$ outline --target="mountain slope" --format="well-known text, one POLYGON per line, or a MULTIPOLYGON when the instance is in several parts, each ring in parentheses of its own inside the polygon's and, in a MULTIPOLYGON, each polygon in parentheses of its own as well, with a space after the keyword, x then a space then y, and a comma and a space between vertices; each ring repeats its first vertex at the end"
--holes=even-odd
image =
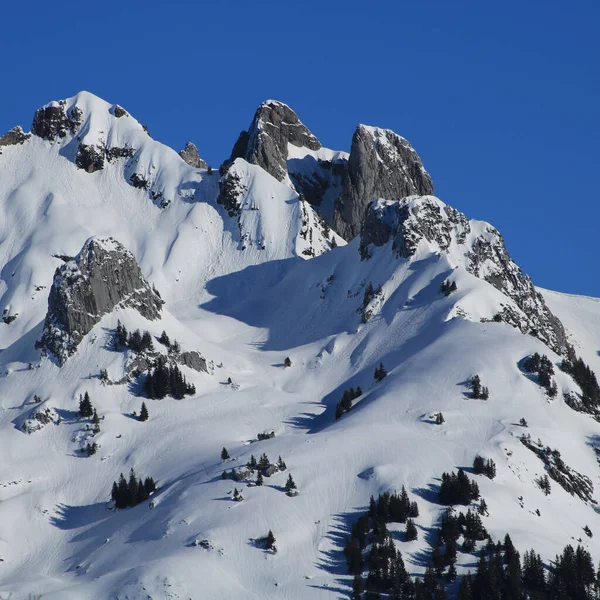
MULTIPOLYGON (((474 475, 490 510, 483 522, 495 541, 509 532, 519 551, 535 546, 547 561, 578 537, 600 559, 599 538, 582 536, 586 524, 596 533, 597 505, 569 493, 553 480, 551 494, 546 497, 535 481, 545 473, 544 462, 519 439, 524 432, 560 453, 565 464, 591 480, 597 499, 599 423, 565 404, 564 394, 581 393, 573 379, 555 367, 558 395, 552 399, 523 367, 522 360, 537 351, 558 365, 571 344, 592 368, 599 369, 600 301, 537 290, 508 256, 499 233, 487 223, 471 221, 433 196, 412 196, 404 172, 430 177, 406 147, 412 172, 394 152, 389 185, 375 172, 359 235, 347 244, 318 214, 306 192, 311 173, 328 172, 323 217, 332 219, 336 199, 343 198, 348 155, 323 149, 315 137, 290 115, 283 120, 302 130, 302 144, 277 137, 277 173, 256 159, 260 128, 250 129, 252 143, 223 166, 220 176, 189 166, 177 153, 153 140, 126 111, 86 93, 37 111, 31 138, 3 148, 0 163, 0 305, 8 322, 0 325, 0 589, 52 599, 157 598, 336 598, 348 596, 352 583, 342 551, 351 523, 368 508, 370 496, 405 486, 419 506, 418 539, 407 543, 399 532, 395 539, 411 574, 423 573, 443 508, 436 500, 441 473, 470 465, 477 453, 496 462, 496 478, 474 475), (102 312, 61 366, 38 350, 53 284, 66 282, 65 295, 77 304, 76 285, 64 274, 90 257, 90 241, 112 236, 164 302, 158 316, 119 302, 102 312), (149 399, 143 391, 147 370, 162 360, 178 365, 196 392, 182 398, 149 399), (147 502, 116 512, 110 502, 111 484, 132 467, 140 477, 153 476, 158 489, 147 502), (284 460, 288 470, 267 476, 262 487, 221 477, 264 453, 284 460), (118 342, 117 324, 151 333, 154 350, 141 352, 118 342), (100 432, 92 436, 92 423, 77 416, 79 396, 87 391, 100 417, 100 432), (345 389, 361 387, 352 410, 335 419, 336 407, 345 389), (468 381, 477 373, 490 391, 488 401, 472 399, 468 381), (278 553, 265 552, 256 541, 272 529, 278 553), (207 368, 193 368, 180 357, 198 351, 207 368), (289 498, 283 489, 290 472, 298 486, 299 495, 289 498), (377 383, 372 374, 382 362, 389 375, 377 383), (143 400, 149 408, 148 422, 136 419, 143 400), (180 349, 159 342, 163 330, 180 349), (83 451, 92 441, 99 449, 89 458, 83 451), (231 500, 235 487, 244 495, 243 503, 231 500), (432 416, 440 411, 446 422, 436 425, 432 416), (223 446, 231 458, 221 462, 223 446)), ((459 552, 459 573, 474 569, 476 556, 459 552)), ((95 286, 111 288, 120 275, 104 271, 95 286)))

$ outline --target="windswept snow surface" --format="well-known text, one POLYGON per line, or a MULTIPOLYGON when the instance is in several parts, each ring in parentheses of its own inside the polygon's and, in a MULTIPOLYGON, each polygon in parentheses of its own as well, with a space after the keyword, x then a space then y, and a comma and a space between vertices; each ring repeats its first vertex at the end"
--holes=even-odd
MULTIPOLYGON (((67 102, 82 107, 84 141, 134 146, 136 159, 118 159, 92 175, 74 167, 71 137, 53 143, 33 137, 23 145, 4 148, 0 161, 0 309, 18 317, 0 330, 0 590, 20 598, 42 593, 45 600, 180 598, 224 600, 276 598, 328 600, 347 596, 351 586, 342 551, 351 522, 367 509, 370 495, 405 486, 420 508, 418 541, 398 543, 411 574, 422 573, 429 529, 437 525, 442 509, 435 496, 442 472, 471 465, 476 453, 497 462, 496 479, 475 476, 491 513, 483 522, 495 540, 509 532, 519 550, 535 547, 546 560, 578 539, 600 560, 599 534, 587 539, 583 526, 600 533, 597 506, 580 501, 552 481, 552 494, 546 497, 534 482, 544 471, 542 462, 517 439, 524 431, 560 452, 565 463, 590 478, 598 489, 600 472, 593 446, 600 446, 600 423, 565 406, 562 393, 578 389, 571 379, 557 369, 558 397, 553 400, 518 367, 522 358, 536 351, 560 360, 538 340, 502 323, 487 322, 507 298, 485 281, 466 272, 461 258, 421 244, 411 259, 396 258, 389 245, 373 248, 371 260, 360 260, 359 239, 310 260, 302 260, 302 202, 292 190, 260 169, 238 160, 235 166, 247 188, 239 221, 216 204, 219 177, 187 166, 174 151, 152 140, 131 116, 114 118, 110 105, 85 92, 67 102), (129 308, 104 316, 61 369, 36 350, 58 255, 74 256, 91 235, 111 235, 134 253, 144 275, 166 300, 162 320, 151 323, 129 308), (182 368, 197 393, 182 400, 147 400, 150 420, 143 423, 130 416, 141 407, 138 382, 104 386, 97 375, 104 368, 113 382, 123 377, 128 353, 114 351, 111 338, 118 319, 131 331, 139 327, 158 337, 163 330, 185 350, 199 350, 209 363, 208 374, 182 368), (159 487, 149 502, 121 511, 109 510, 111 483, 133 466, 140 477, 153 476, 159 487), (221 479, 222 473, 266 452, 273 462, 281 455, 289 468, 256 487, 221 479), (102 418, 98 454, 86 458, 80 451, 90 435, 77 413, 79 395, 87 391, 102 418), (171 202, 161 209, 148 193, 127 183, 132 168, 144 174, 171 202), (21 426, 33 412, 47 407, 62 419, 28 435, 21 426), (335 422, 335 406, 346 388, 359 386, 364 391, 351 411, 335 422), (491 393, 488 402, 470 399, 467 382, 477 372, 491 393), (363 323, 361 307, 368 282, 382 291, 369 304, 370 318, 363 323), (267 553, 253 542, 272 529, 279 552, 267 553), (289 472, 301 492, 291 499, 282 492, 289 472), (459 290, 447 297, 440 293, 440 283, 451 276, 459 290), (382 361, 390 375, 376 384, 373 371, 382 361), (262 431, 275 431, 273 439, 250 443, 262 431), (446 422, 436 427, 429 416, 442 411, 446 422), (243 493, 244 502, 231 501, 234 486, 243 493), (232 459, 222 464, 221 447, 226 447, 232 459), (244 234, 265 244, 243 244, 244 234), (208 539, 209 550, 194 542, 208 539)), ((600 300, 542 292, 565 325, 578 351, 597 370, 600 345, 600 300)), ((474 570, 476 556, 459 553, 459 571, 474 570)), ((471 221, 474 233, 485 226, 471 221)))

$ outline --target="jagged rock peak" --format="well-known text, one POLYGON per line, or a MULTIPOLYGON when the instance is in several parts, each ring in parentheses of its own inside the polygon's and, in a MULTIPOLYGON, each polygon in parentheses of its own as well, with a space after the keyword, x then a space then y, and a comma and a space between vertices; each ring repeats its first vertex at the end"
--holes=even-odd
POLYGON ((22 144, 30 138, 31 134, 24 132, 21 126, 16 126, 2 136, 0 136, 0 146, 5 146, 18 145, 22 144))
POLYGON ((468 220, 465 215, 432 196, 411 196, 398 201, 375 200, 368 207, 361 236, 360 252, 363 259, 369 259, 371 254, 370 246, 383 246, 391 242, 391 249, 397 256, 409 259, 416 255, 420 246, 424 245, 427 252, 446 254, 455 266, 461 265, 471 274, 489 283, 513 302, 502 303, 502 309, 493 319, 503 321, 525 333, 535 336, 558 354, 565 354, 568 347, 566 332, 561 322, 548 308, 542 296, 535 288, 530 278, 521 271, 508 254, 501 234, 488 223, 468 220))
POLYGON ((202 169, 206 169, 208 166, 206 162, 200 157, 197 147, 192 142, 188 142, 183 150, 179 152, 179 156, 190 166, 194 168, 202 169))
POLYGON ((36 345, 46 353, 53 355, 61 365, 72 355, 83 338, 105 314, 112 312, 117 306, 135 308, 141 315, 150 320, 159 318, 163 302, 158 292, 145 280, 133 255, 120 243, 111 237, 93 237, 88 239, 77 256, 61 265, 56 271, 48 300, 48 308, 41 340, 36 345))
POLYGON ((374 199, 398 200, 410 195, 428 195, 433 193, 433 181, 423 166, 419 156, 407 140, 390 130, 360 124, 353 135, 347 175, 344 180, 342 193, 337 203, 334 218, 334 229, 348 241, 360 233, 367 208, 374 199))
POLYGON ((317 139, 300 120, 295 112, 287 105, 281 102, 269 99, 258 107, 249 130, 241 133, 233 149, 229 162, 233 162, 237 158, 243 158, 248 162, 260 166, 281 182, 287 177, 288 143, 298 147, 305 147, 311 150, 319 150, 322 146, 317 139))

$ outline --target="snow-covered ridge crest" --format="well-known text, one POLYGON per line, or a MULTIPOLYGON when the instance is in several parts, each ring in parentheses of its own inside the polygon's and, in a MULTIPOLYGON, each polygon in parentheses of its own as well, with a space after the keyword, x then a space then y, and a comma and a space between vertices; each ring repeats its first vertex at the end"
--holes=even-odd
POLYGON ((158 293, 144 278, 132 254, 121 244, 111 237, 96 237, 89 238, 77 256, 67 261, 56 270, 48 301, 48 308, 41 341, 37 344, 42 350, 54 356, 61 365, 72 355, 83 338, 104 315, 110 313, 118 306, 135 308, 141 315, 150 320, 159 318, 163 302, 158 293))
POLYGON ((536 336, 558 354, 564 354, 567 349, 567 339, 563 325, 547 306, 542 296, 535 288, 529 276, 524 274, 508 254, 501 234, 490 224, 482 221, 468 220, 465 215, 432 196, 411 196, 398 201, 374 200, 368 208, 361 237, 360 251, 363 258, 370 258, 370 247, 389 245, 396 256, 409 259, 417 254, 430 253, 446 255, 453 266, 463 268, 469 273, 489 283, 510 299, 494 316, 495 320, 506 322, 523 332, 536 336))
POLYGON ((121 172, 123 177, 128 184, 147 193, 156 204, 164 208, 177 197, 191 196, 198 183, 198 166, 205 170, 207 164, 198 162, 190 166, 172 149, 152 139, 145 126, 140 123, 118 104, 110 104, 85 90, 70 98, 51 102, 36 111, 32 126, 32 133, 38 137, 59 146, 59 153, 72 162, 80 169, 91 174, 104 170, 111 165, 121 172))

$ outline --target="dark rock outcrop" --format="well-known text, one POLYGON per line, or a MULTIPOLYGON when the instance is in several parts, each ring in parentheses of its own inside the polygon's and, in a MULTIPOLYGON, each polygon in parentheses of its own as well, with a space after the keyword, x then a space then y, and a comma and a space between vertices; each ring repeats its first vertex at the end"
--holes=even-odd
POLYGON ((192 142, 188 142, 183 150, 179 152, 180 157, 190 166, 194 168, 203 169, 209 168, 208 167, 207 163, 201 159, 197 148, 192 142))
POLYGON ((185 351, 180 354, 177 358, 177 362, 194 370, 199 372, 203 372, 208 373, 206 361, 197 351, 185 351))
POLYGON ((65 109, 65 101, 63 100, 58 103, 49 105, 38 109, 35 114, 32 126, 32 133, 37 136, 44 139, 53 140, 57 137, 64 138, 68 133, 75 134, 82 122, 82 111, 76 106, 71 109, 68 115, 65 109))
POLYGON ((360 233, 367 208, 372 201, 379 198, 387 200, 399 200, 410 195, 428 195, 433 193, 433 184, 431 178, 424 168, 418 155, 408 141, 389 130, 359 125, 354 134, 346 174, 343 179, 341 195, 336 203, 333 226, 337 233, 349 241, 360 233))
POLYGON ((31 138, 31 134, 24 132, 21 126, 17 126, 12 129, 2 136, 0 136, 0 147, 3 146, 20 145, 27 141, 27 140, 31 138))
POLYGON ((360 250, 362 258, 369 258, 371 246, 382 246, 391 241, 391 249, 398 257, 409 258, 414 255, 420 242, 424 240, 429 243, 434 251, 441 253, 448 252, 454 247, 456 251, 454 255, 471 274, 486 281, 514 302, 515 308, 508 303, 494 320, 503 321, 518 329, 523 333, 535 336, 558 354, 565 354, 568 344, 563 324, 550 310, 530 279, 511 259, 505 247, 503 238, 497 230, 489 225, 478 235, 473 234, 471 224, 464 215, 433 197, 413 197, 396 202, 378 200, 369 204, 361 236, 360 250))
POLYGON ((75 161, 77 167, 84 170, 89 173, 93 173, 99 170, 102 170, 104 166, 105 150, 94 145, 87 145, 80 142, 75 161))
POLYGON ((134 187, 140 189, 149 190, 150 184, 148 180, 141 174, 137 173, 133 173, 129 179, 130 184, 134 187))
POLYGON ((249 163, 258 165, 280 181, 285 180, 287 173, 288 143, 300 147, 304 147, 314 150, 320 149, 321 145, 315 136, 305 127, 296 114, 289 106, 277 101, 269 100, 261 105, 257 110, 249 130, 241 133, 233 149, 229 162, 233 162, 236 158, 243 158, 249 163))
POLYGON ((120 106, 121 105, 116 104, 113 109, 113 113, 115 117, 120 118, 124 116, 128 116, 128 114, 126 110, 120 106))
POLYGON ((72 355, 83 338, 105 314, 112 312, 117 306, 134 308, 149 321, 159 318, 163 303, 157 291, 152 288, 144 278, 132 254, 123 246, 112 238, 93 237, 87 241, 79 254, 72 260, 63 264, 56 270, 48 301, 48 310, 45 321, 42 339, 37 343, 37 347, 54 356, 61 365, 72 355))

